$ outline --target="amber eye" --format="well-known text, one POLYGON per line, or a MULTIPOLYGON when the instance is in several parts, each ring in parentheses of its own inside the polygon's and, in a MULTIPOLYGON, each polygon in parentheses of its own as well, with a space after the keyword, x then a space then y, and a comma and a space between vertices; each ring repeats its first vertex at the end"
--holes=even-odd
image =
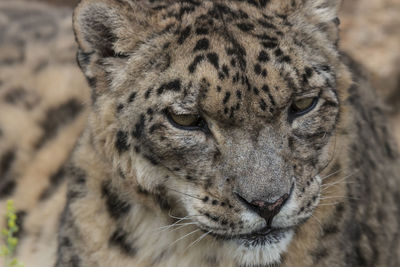
POLYGON ((167 116, 172 125, 178 128, 188 130, 196 130, 207 127, 205 122, 199 115, 191 114, 176 114, 172 112, 168 111, 167 112, 167 116))
POLYGON ((312 110, 316 105, 318 101, 318 98, 316 97, 312 97, 314 98, 305 98, 297 100, 294 101, 291 107, 291 113, 296 116, 304 115, 305 114, 312 110))
POLYGON ((172 120, 177 124, 181 126, 187 127, 190 126, 195 126, 199 118, 198 116, 194 115, 179 115, 171 113, 170 115, 172 120))

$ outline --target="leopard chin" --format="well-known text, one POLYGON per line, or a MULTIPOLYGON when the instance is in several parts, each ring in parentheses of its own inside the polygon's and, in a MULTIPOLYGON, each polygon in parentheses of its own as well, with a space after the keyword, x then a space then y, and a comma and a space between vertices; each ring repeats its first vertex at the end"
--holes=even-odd
POLYGON ((235 238, 227 242, 233 242, 232 247, 236 246, 233 254, 237 262, 245 266, 272 264, 276 264, 281 262, 282 257, 288 249, 289 245, 293 238, 294 233, 293 229, 282 229, 278 230, 272 230, 269 234, 265 235, 253 235, 246 237, 241 237, 235 238))

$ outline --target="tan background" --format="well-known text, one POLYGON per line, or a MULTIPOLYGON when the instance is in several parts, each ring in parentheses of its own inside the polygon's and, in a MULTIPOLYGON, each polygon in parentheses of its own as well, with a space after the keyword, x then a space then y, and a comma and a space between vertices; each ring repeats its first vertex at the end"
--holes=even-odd
POLYGON ((370 71, 371 79, 374 84, 386 97, 390 104, 396 104, 400 111, 400 0, 345 0, 343 5, 341 17, 342 23, 342 40, 341 45, 343 50, 349 52, 356 60, 360 62, 370 71))

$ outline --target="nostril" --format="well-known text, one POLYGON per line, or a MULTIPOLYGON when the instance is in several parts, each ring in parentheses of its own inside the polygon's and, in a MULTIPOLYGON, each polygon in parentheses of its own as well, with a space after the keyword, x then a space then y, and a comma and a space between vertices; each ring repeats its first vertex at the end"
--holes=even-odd
POLYGON ((250 202, 241 196, 239 194, 235 193, 239 200, 252 210, 254 211, 266 220, 268 226, 270 226, 272 222, 273 217, 278 214, 281 209, 289 197, 289 194, 286 193, 273 203, 270 203, 266 201, 260 200, 254 200, 250 202))
POLYGON ((241 202, 250 209, 258 212, 259 207, 249 202, 239 194, 235 192, 234 195, 235 193, 235 195, 240 201, 241 202))

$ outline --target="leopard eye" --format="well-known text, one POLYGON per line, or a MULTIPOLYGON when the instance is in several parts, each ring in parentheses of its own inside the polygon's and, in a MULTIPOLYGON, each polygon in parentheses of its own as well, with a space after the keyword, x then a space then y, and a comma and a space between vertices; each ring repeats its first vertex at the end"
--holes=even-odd
POLYGON ((198 115, 192 114, 176 114, 172 112, 168 111, 167 116, 172 125, 178 128, 186 130, 197 130, 205 127, 206 125, 205 121, 198 115))
POLYGON ((292 104, 290 112, 294 115, 296 116, 300 116, 305 114, 314 109, 317 103, 318 103, 318 98, 316 97, 312 97, 314 98, 302 98, 304 99, 295 100, 292 104))

